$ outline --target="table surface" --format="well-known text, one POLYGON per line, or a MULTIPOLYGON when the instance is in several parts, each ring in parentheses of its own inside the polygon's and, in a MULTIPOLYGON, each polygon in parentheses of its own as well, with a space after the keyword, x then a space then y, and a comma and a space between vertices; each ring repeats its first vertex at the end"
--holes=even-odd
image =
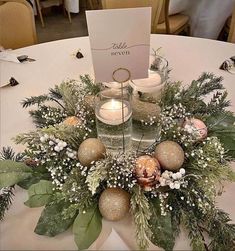
MULTIPOLYGON (((82 37, 46 43, 19 49, 13 52, 19 55, 25 54, 32 58, 36 58, 36 62, 18 64, 9 62, 0 62, 0 85, 7 83, 10 77, 14 77, 20 84, 14 87, 0 88, 0 95, 1 122, 0 133, 1 146, 12 146, 18 151, 22 150, 22 146, 15 146, 11 140, 16 134, 29 131, 34 129, 32 122, 27 109, 23 109, 20 102, 26 97, 47 93, 48 88, 60 83, 67 78, 74 79, 79 79, 79 74, 89 74, 93 77, 93 72, 89 41, 88 37, 82 37), (73 55, 79 48, 85 57, 79 60, 73 55)), ((228 43, 211 40, 187 37, 163 35, 151 35, 151 47, 155 49, 162 47, 162 52, 169 62, 170 68, 172 68, 170 75, 171 80, 180 80, 186 85, 199 76, 203 71, 212 72, 224 78, 224 84, 228 91, 232 104, 231 110, 235 113, 235 75, 218 69, 223 61, 235 55, 235 44, 228 43)), ((27 193, 18 187, 14 201, 4 220, 0 225, 0 250, 76 250, 76 246, 73 240, 71 229, 53 238, 36 235, 33 231, 43 208, 28 209, 23 203, 27 198, 27 193)), ((134 233, 134 227, 132 226, 131 217, 127 217, 123 220, 114 224, 103 220, 103 227, 102 232, 97 241, 92 245, 91 249, 98 249, 107 237, 113 227, 126 243, 130 249, 136 249, 134 233)), ((235 207, 234 196, 235 184, 225 184, 225 192, 217 201, 218 205, 230 214, 233 222, 235 222, 235 207)), ((188 238, 184 231, 176 241, 175 250, 190 250, 188 238)), ((160 249, 151 245, 150 250, 158 250, 160 249)))

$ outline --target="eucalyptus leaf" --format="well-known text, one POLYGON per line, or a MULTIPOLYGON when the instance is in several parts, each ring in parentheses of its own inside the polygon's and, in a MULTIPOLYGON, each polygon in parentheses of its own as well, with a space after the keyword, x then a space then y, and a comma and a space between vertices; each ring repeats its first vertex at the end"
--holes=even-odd
POLYGON ((86 249, 96 240, 100 233, 102 228, 102 217, 97 206, 89 209, 84 213, 79 214, 75 220, 73 226, 73 232, 75 236, 74 238, 78 248, 80 250, 86 249))
POLYGON ((63 215, 63 210, 65 210, 68 208, 70 204, 63 201, 60 201, 62 202, 51 204, 46 206, 41 215, 36 227, 34 231, 38 234, 52 237, 57 235, 63 232, 69 228, 72 224, 74 220, 76 215, 72 215, 74 216, 69 218, 64 218, 63 215))
POLYGON ((155 198, 152 202, 152 209, 154 213, 154 217, 151 217, 150 223, 152 234, 150 238, 151 242, 155 245, 163 248, 164 250, 169 251, 173 250, 173 248, 175 244, 175 238, 174 229, 172 225, 171 218, 171 214, 167 213, 165 216, 161 215, 160 211, 159 200, 155 198))
POLYGON ((21 188, 26 189, 28 190, 30 186, 37 183, 41 180, 50 180, 51 177, 49 173, 47 172, 39 172, 38 167, 36 168, 36 172, 34 168, 33 171, 32 176, 31 176, 24 180, 18 183, 18 184, 21 188))
POLYGON ((0 163, 0 189, 4 187, 6 187, 14 185, 32 176, 32 169, 22 162, 17 162, 10 160, 1 160, 0 163))
POLYGON ((218 126, 216 127, 211 135, 214 136, 218 137, 221 142, 222 143, 224 148, 228 151, 228 155, 229 155, 234 158, 235 158, 235 126, 231 125, 229 126, 218 126))
POLYGON ((31 185, 28 191, 29 198, 24 204, 29 207, 40 207, 48 203, 53 193, 53 185, 50 181, 44 180, 42 180, 38 183, 31 185))
POLYGON ((207 118, 206 123, 212 131, 216 130, 217 128, 222 126, 223 127, 230 126, 228 125, 233 125, 235 122, 235 118, 232 112, 227 111, 226 113, 222 113, 210 116, 207 118))

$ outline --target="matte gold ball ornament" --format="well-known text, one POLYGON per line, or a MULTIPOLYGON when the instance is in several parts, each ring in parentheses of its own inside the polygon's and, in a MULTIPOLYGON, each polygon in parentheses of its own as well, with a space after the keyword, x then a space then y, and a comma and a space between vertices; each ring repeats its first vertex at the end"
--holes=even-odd
POLYGON ((125 217, 128 212, 129 212, 130 206, 130 197, 129 193, 124 190, 120 188, 106 188, 102 193, 99 199, 99 209, 102 216, 107 220, 114 221, 118 221, 125 217))
POLYGON ((137 179, 139 185, 146 191, 150 191, 152 187, 156 184, 160 177, 161 173, 160 165, 157 159, 148 155, 144 155, 139 157, 138 157, 136 161, 136 165, 134 171, 134 173, 137 179))
POLYGON ((88 166, 92 163, 90 162, 96 161, 105 157, 106 149, 104 145, 99 139, 95 138, 88 138, 81 143, 78 150, 78 158, 81 164, 85 166, 88 166))
POLYGON ((173 141, 163 141, 156 147, 154 155, 156 157, 160 164, 162 168, 168 170, 173 171, 177 171, 183 165, 184 159, 184 152, 181 146, 177 143, 173 141))
POLYGON ((81 125, 82 123, 81 119, 77 118, 79 117, 74 116, 70 116, 66 118, 63 122, 64 125, 70 126, 74 126, 81 125))
POLYGON ((192 119, 188 119, 184 122, 183 127, 187 132, 195 135, 197 140, 202 140, 206 138, 207 136, 208 131, 207 127, 204 122, 199 119, 195 118, 190 118, 192 119))

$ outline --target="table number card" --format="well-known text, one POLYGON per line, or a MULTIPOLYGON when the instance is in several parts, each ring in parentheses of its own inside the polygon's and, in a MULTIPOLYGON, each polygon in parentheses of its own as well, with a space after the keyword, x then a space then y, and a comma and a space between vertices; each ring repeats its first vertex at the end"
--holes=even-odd
POLYGON ((114 81, 113 77, 118 81, 124 81, 129 77, 132 79, 148 78, 148 76, 150 45, 151 19, 151 7, 145 7, 143 8, 113 9, 109 10, 103 10, 87 11, 86 13, 92 56, 96 82, 110 82, 114 81), (126 70, 117 70, 121 68, 126 70))

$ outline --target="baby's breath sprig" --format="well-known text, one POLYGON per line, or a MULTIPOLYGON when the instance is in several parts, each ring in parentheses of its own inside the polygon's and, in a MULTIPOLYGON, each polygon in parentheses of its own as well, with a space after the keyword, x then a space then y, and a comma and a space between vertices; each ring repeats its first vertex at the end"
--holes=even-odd
POLYGON ((124 190, 129 190, 133 188, 137 181, 135 177, 134 176, 133 172, 135 165, 136 158, 135 153, 130 153, 132 154, 120 154, 113 156, 113 157, 110 162, 110 167, 107 172, 107 187, 111 187, 116 188, 116 187, 126 189, 124 190))

